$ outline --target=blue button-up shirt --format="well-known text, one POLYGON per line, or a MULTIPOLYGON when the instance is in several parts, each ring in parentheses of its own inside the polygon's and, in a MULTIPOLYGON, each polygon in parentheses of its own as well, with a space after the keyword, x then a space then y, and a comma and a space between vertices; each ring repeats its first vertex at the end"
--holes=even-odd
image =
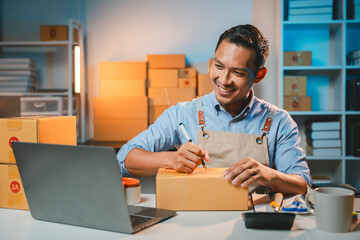
MULTIPOLYGON (((153 152, 165 151, 171 149, 176 145, 180 146, 187 141, 179 126, 180 121, 184 123, 194 143, 196 142, 198 126, 198 116, 195 100, 187 102, 182 102, 170 107, 146 130, 126 143, 119 151, 117 157, 121 170, 123 176, 131 176, 125 166, 125 159, 129 151, 134 148, 138 148, 153 152)), ((272 122, 270 130, 268 134, 269 166, 287 174, 297 174, 303 177, 309 185, 311 182, 310 171, 307 164, 305 152, 300 146, 301 137, 300 137, 297 125, 288 113, 284 110, 277 108, 272 122)), ((260 135, 271 104, 254 96, 252 90, 250 102, 238 116, 233 117, 228 113, 224 109, 217 100, 214 91, 209 94, 202 97, 203 107, 207 130, 220 131, 237 132, 260 135)))

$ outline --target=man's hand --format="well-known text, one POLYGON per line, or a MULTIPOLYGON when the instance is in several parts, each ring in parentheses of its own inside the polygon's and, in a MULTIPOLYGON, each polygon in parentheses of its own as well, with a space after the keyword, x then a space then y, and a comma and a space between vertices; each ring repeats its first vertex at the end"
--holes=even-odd
POLYGON ((256 182, 263 186, 270 185, 276 177, 276 170, 275 170, 263 165, 255 160, 251 158, 244 158, 244 159, 234 164, 226 170, 223 173, 226 179, 234 185, 241 183, 241 187, 247 187, 251 184, 256 182))
POLYGON ((205 161, 209 161, 209 159, 208 152, 190 142, 183 144, 177 151, 173 159, 173 161, 172 168, 177 171, 180 172, 193 172, 193 171, 197 166, 201 164, 201 159, 202 157, 205 161))

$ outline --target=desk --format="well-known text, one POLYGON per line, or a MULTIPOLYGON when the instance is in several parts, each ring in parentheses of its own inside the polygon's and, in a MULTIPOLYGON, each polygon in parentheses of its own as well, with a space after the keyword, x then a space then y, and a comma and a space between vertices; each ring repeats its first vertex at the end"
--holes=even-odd
MULTIPOLYGON (((94 239, 98 240, 117 239, 152 239, 156 240, 165 239, 214 239, 218 240, 225 239, 310 239, 344 240, 349 239, 360 239, 360 224, 357 224, 353 232, 340 234, 334 234, 322 232, 316 229, 316 225, 314 216, 297 216, 291 231, 279 230, 260 230, 246 229, 242 217, 241 211, 188 211, 178 212, 178 215, 163 222, 132 235, 86 228, 42 221, 34 220, 31 216, 29 211, 5 209, 0 209, 0 240, 19 240, 26 239, 33 240, 49 239, 53 240, 62 239, 94 239)), ((155 206, 155 194, 143 194, 141 206, 155 206)))

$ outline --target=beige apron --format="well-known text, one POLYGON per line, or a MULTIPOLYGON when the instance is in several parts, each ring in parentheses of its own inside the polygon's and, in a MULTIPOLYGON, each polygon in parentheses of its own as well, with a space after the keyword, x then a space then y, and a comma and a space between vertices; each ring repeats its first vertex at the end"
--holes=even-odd
MULTIPOLYGON (((269 159, 267 139, 267 135, 270 129, 270 127, 275 111, 272 107, 269 111, 262 130, 261 129, 262 135, 258 135, 235 132, 229 132, 205 130, 206 123, 202 105, 202 101, 200 97, 196 102, 200 128, 197 133, 197 137, 196 144, 209 152, 210 161, 205 164, 211 168, 226 168, 247 157, 250 157, 254 159, 258 162, 266 166, 269 166, 269 159)), ((256 183, 249 186, 249 192, 253 192, 255 190, 258 192, 263 192, 265 188, 256 183)))

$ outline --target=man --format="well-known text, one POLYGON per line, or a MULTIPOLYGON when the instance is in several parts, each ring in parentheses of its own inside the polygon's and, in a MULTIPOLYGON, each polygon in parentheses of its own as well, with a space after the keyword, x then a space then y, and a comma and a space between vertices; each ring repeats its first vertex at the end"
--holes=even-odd
POLYGON ((300 146, 300 138, 297 125, 286 111, 278 108, 254 96, 252 85, 261 81, 265 77, 267 70, 264 65, 269 52, 268 42, 257 28, 249 24, 234 27, 224 32, 220 37, 216 47, 214 59, 210 69, 210 76, 214 89, 210 94, 192 101, 180 103, 167 109, 148 129, 137 136, 122 147, 117 156, 123 175, 147 176, 154 175, 160 167, 171 168, 180 172, 191 172, 200 165, 202 159, 206 160, 207 167, 226 167, 224 174, 225 178, 233 184, 237 184, 254 189, 256 185, 269 186, 274 190, 287 194, 306 194, 307 184, 311 184, 311 178, 304 151, 300 146), (179 123, 183 123, 187 128, 190 136, 195 143, 189 142, 179 127, 179 123), (177 151, 167 151, 176 145, 180 146, 177 151))

